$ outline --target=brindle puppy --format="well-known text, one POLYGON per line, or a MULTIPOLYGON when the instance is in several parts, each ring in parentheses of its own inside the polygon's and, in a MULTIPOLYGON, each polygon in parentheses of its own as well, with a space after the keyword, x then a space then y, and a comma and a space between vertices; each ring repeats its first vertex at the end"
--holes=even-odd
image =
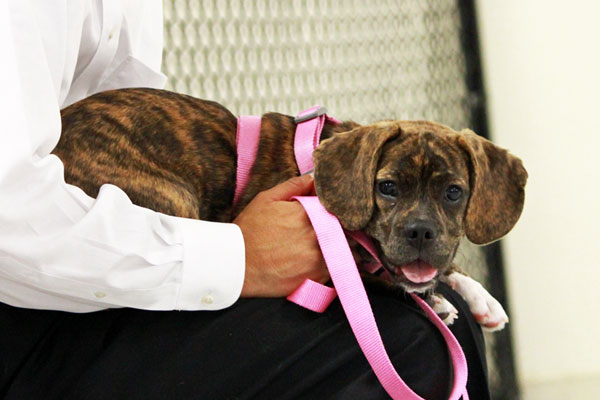
MULTIPOLYGON (((425 292, 433 289, 439 279, 445 280, 464 296, 478 321, 488 329, 500 329, 508 320, 500 305, 476 282, 460 273, 452 262, 461 238, 465 235, 476 244, 489 243, 505 235, 516 222, 522 211, 527 174, 519 159, 470 131, 456 132, 442 125, 424 121, 385 121, 366 126, 347 121, 338 125, 326 124, 320 145, 314 153, 316 192, 325 207, 339 218, 343 227, 349 230, 363 230, 374 239, 392 282, 408 291, 425 292)), ((256 194, 299 174, 293 148, 295 125, 293 117, 271 112, 262 116, 261 139, 248 186, 236 209, 232 206, 236 173, 236 118, 219 104, 165 91, 148 89, 125 89, 100 93, 62 110, 63 133, 54 153, 65 163, 65 179, 95 198, 102 183, 111 183, 123 189, 134 203, 166 214, 214 221, 231 222, 256 194)), ((431 297, 437 311, 448 316, 447 323, 453 322, 456 311, 443 299, 431 297)))

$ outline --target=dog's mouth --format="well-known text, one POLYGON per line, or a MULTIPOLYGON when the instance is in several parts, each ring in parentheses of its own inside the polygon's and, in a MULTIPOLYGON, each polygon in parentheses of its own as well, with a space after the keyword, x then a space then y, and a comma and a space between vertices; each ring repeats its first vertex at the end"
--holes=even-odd
POLYGON ((417 292, 419 293, 427 291, 435 286, 439 270, 427 262, 421 259, 418 259, 402 265, 389 268, 393 280, 403 287, 408 292, 417 292))
POLYGON ((394 270, 395 274, 398 275, 402 274, 407 280, 415 284, 422 284, 427 283, 433 280, 438 274, 438 270, 426 262, 420 259, 416 260, 404 265, 395 267, 394 270))
POLYGON ((389 279, 394 283, 404 288, 404 291, 422 293, 428 291, 436 286, 440 272, 446 269, 438 264, 432 264, 429 258, 425 258, 419 254, 415 254, 411 257, 403 260, 399 257, 395 260, 387 257, 380 244, 377 240, 373 239, 376 245, 381 260, 385 269, 389 275, 389 279))

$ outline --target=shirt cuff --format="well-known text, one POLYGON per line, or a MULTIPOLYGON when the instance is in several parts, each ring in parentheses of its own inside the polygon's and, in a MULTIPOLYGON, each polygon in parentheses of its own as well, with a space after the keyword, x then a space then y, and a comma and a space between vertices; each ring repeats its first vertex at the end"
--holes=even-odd
POLYGON ((183 264, 181 285, 176 304, 176 310, 217 310, 229 307, 240 297, 245 275, 245 250, 243 236, 238 226, 232 223, 220 223, 181 218, 176 218, 183 235, 183 264))

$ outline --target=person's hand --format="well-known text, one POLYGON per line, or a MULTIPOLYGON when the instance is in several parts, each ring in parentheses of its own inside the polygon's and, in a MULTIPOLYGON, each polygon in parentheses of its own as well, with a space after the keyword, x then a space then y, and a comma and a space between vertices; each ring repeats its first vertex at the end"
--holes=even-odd
POLYGON ((329 277, 313 228, 303 208, 298 202, 288 200, 294 196, 309 195, 313 192, 314 184, 310 175, 293 178, 257 195, 233 222, 239 226, 244 237, 246 252, 246 272, 241 297, 283 297, 289 295, 307 278, 323 283, 327 281, 329 277))

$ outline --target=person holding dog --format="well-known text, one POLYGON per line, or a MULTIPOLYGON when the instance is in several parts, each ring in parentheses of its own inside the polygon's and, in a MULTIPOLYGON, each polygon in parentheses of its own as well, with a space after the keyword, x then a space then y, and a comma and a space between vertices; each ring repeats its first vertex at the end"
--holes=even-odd
MULTIPOLYGON (((1 93, 0 176, 0 347, 0 396, 7 399, 152 398, 386 398, 356 344, 338 304, 322 315, 313 314, 284 300, 306 277, 324 283, 329 277, 314 234, 302 207, 289 198, 313 192, 311 176, 294 178, 258 195, 231 225, 172 217, 133 205, 121 189, 107 184, 95 200, 64 181, 61 161, 50 153, 60 137, 60 109, 94 93, 123 87, 162 87, 166 80, 160 72, 162 45, 161 1, 116 1, 54 2, 11 0, 0 2, 1 93)), ((373 295, 372 304, 393 361, 411 388, 427 398, 445 398, 450 381, 445 344, 436 330, 404 299, 373 295)), ((485 399, 488 393, 482 337, 463 300, 447 287, 441 289, 464 316, 452 327, 469 360, 469 392, 472 398, 485 399)))

